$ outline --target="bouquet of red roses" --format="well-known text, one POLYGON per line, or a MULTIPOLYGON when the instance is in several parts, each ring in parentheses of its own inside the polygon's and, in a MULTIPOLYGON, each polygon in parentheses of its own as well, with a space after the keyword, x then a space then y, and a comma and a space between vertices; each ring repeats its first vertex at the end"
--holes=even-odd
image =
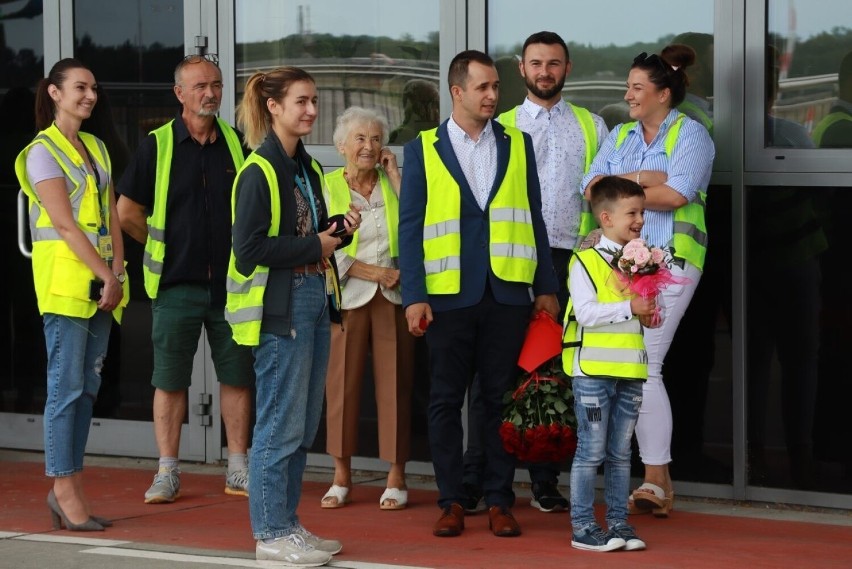
POLYGON ((561 369, 561 327, 546 312, 539 312, 530 325, 525 343, 518 363, 527 373, 521 376, 518 387, 504 394, 505 409, 499 433, 505 450, 519 459, 528 462, 559 462, 573 454, 576 449, 576 418, 573 411, 573 395, 567 375, 561 369))
MULTIPOLYGON (((614 273, 624 287, 631 293, 646 299, 654 298, 664 289, 673 284, 685 284, 690 280, 672 275, 669 269, 671 259, 664 249, 648 244, 639 237, 630 241, 617 251, 605 251, 612 254, 612 266, 616 269, 614 273)), ((651 318, 650 328, 657 327, 662 323, 660 314, 661 308, 658 303, 655 313, 651 318)))

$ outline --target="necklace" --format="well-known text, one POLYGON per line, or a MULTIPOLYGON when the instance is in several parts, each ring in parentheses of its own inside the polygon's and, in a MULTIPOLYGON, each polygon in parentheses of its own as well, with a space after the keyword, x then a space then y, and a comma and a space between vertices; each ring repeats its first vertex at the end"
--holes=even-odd
POLYGON ((350 188, 358 193, 365 198, 369 198, 378 179, 378 173, 373 169, 370 174, 368 183, 366 185, 366 191, 364 191, 364 183, 359 188, 356 178, 352 178, 344 169, 344 178, 350 188))

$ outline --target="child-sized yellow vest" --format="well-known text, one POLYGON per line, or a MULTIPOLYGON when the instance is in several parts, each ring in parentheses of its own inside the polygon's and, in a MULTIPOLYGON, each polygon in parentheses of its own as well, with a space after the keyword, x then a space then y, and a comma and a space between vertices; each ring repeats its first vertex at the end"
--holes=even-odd
MULTIPOLYGON (((582 373, 588 377, 597 378, 635 380, 646 380, 648 375, 647 359, 641 323, 635 317, 623 322, 593 327, 582 327, 577 323, 570 296, 565 315, 562 360, 565 373, 573 376, 575 354, 579 349, 579 366, 582 373)), ((569 262, 569 271, 578 261, 585 269, 596 289, 598 301, 604 303, 625 301, 625 297, 615 288, 613 269, 596 249, 587 249, 574 254, 569 262)))
MULTIPOLYGON (((527 188, 527 165, 523 133, 515 128, 505 126, 505 133, 510 141, 509 161, 505 175, 489 207, 490 261, 492 270, 498 278, 506 281, 532 284, 537 266, 537 251, 527 188)), ((420 133, 424 157, 427 191, 427 200, 423 232, 424 261, 427 294, 458 294, 461 287, 461 194, 460 187, 444 164, 435 148, 437 128, 420 133)))
MULTIPOLYGON (((68 196, 73 217, 94 249, 98 248, 98 231, 101 225, 101 200, 94 176, 85 169, 85 160, 54 124, 38 134, 32 142, 18 154, 15 164, 15 171, 22 189, 29 199, 29 215, 32 244, 32 267, 39 312, 89 319, 97 311, 97 302, 89 298, 90 284, 96 275, 71 249, 55 228, 35 190, 29 183, 26 168, 27 155, 34 145, 42 144, 56 160, 73 187, 68 196)), ((97 164, 111 177, 111 163, 104 143, 90 133, 78 132, 79 137, 97 164)), ((119 307, 113 311, 113 316, 120 324, 123 308, 129 301, 129 284, 126 279, 123 287, 124 295, 119 307)), ((109 208, 105 207, 103 221, 108 229, 110 223, 109 208)))

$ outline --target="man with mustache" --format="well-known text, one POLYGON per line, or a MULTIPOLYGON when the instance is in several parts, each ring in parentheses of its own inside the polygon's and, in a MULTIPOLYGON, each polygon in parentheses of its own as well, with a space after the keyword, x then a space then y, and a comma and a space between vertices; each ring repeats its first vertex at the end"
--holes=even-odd
POLYGON ((159 469, 145 496, 145 503, 169 503, 180 497, 179 442, 201 327, 205 327, 220 388, 221 412, 225 426, 229 456, 225 493, 248 496, 247 448, 252 384, 254 376, 251 349, 236 344, 224 316, 226 279, 231 241, 231 189, 238 170, 249 151, 240 143, 241 135, 217 116, 223 91, 222 75, 214 56, 189 55, 176 66, 174 91, 183 108, 176 118, 150 133, 141 143, 117 190, 120 195, 117 207, 123 231, 145 246, 143 269, 145 291, 151 299, 154 364, 152 384, 155 388, 153 407, 154 432, 159 452, 159 469))
MULTIPOLYGON (((529 134, 532 139, 541 188, 542 212, 551 248, 551 254, 559 283, 560 323, 567 303, 567 267, 573 251, 579 244, 578 233, 587 234, 592 227, 581 227, 581 220, 587 224, 592 220, 590 215, 583 216, 583 201, 579 183, 609 131, 602 118, 563 99, 562 92, 566 79, 572 68, 567 45, 557 33, 542 30, 526 38, 518 67, 526 86, 527 95, 522 104, 499 115, 496 119, 503 124, 515 127, 529 134)), ((465 486, 469 496, 464 505, 469 514, 479 509, 482 450, 478 443, 480 391, 476 381, 470 390, 469 441, 465 456, 465 486)), ((569 504, 557 488, 560 463, 529 463, 529 471, 533 495, 530 505, 544 512, 566 511, 569 504)))

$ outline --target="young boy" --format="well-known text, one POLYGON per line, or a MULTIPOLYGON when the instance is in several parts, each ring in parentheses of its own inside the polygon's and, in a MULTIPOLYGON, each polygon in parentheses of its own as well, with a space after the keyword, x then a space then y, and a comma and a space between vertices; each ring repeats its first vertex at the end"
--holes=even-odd
POLYGON ((644 194, 643 188, 633 181, 608 175, 600 180, 591 188, 590 199, 592 210, 604 233, 595 248, 583 250, 573 256, 569 264, 569 299, 566 312, 563 358, 563 369, 571 376, 578 424, 578 444, 571 471, 571 493, 572 547, 589 551, 640 550, 647 546, 627 523, 631 448, 631 440, 642 400, 642 382, 647 379, 647 360, 641 323, 648 324, 655 310, 655 300, 624 296, 610 264, 612 252, 621 249, 628 241, 639 237, 643 226, 644 194), (596 521, 594 515, 595 483, 598 467, 605 462, 606 533, 596 521))

